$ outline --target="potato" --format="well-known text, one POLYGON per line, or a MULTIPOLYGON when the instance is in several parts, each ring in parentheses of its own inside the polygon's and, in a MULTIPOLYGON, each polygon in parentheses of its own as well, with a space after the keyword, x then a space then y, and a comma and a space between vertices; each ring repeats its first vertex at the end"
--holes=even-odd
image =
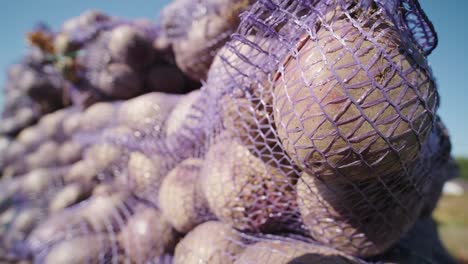
POLYGON ((417 189, 404 177, 408 176, 403 173, 385 177, 380 180, 371 179, 366 181, 349 183, 325 183, 316 177, 303 173, 297 184, 297 201, 303 222, 309 230, 311 236, 319 242, 354 256, 365 257, 376 255, 383 252, 398 241, 403 234, 412 226, 419 216, 423 205, 417 189))
POLYGON ((84 159, 90 162, 92 162, 96 170, 100 172, 102 171, 111 169, 110 166, 117 164, 122 161, 126 161, 125 153, 123 148, 114 144, 103 142, 105 143, 100 143, 92 146, 84 152, 84 159))
POLYGON ((127 170, 129 179, 130 189, 138 196, 147 199, 157 205, 157 202, 159 190, 166 173, 169 169, 164 165, 164 157, 153 156, 148 156, 140 152, 132 152, 129 157, 127 170))
POLYGON ((65 239, 63 238, 78 237, 87 234, 91 232, 95 234, 99 233, 118 232, 125 222, 125 217, 130 214, 127 203, 132 201, 129 197, 129 193, 121 191, 117 191, 110 194, 101 196, 101 195, 94 196, 82 202, 64 210, 51 214, 46 220, 42 222, 33 230, 28 238, 27 243, 33 252, 38 252, 42 250, 50 244, 65 239))
POLYGON ((417 159, 420 148, 427 138, 432 126, 438 99, 436 89, 426 62, 422 55, 414 52, 412 56, 401 47, 406 47, 397 34, 386 22, 378 21, 379 25, 371 30, 365 26, 362 33, 352 23, 340 20, 331 24, 331 29, 322 26, 314 37, 305 36, 298 44, 299 52, 297 56, 288 56, 284 62, 284 74, 278 74, 274 89, 275 103, 274 117, 277 130, 286 151, 291 158, 306 172, 335 181, 341 178, 360 180, 398 172, 406 165, 417 159), (363 34, 369 34, 368 38, 363 34), (373 42, 381 46, 377 47, 373 42))
POLYGON ((72 140, 68 140, 68 141, 63 142, 60 146, 57 153, 58 159, 59 164, 64 165, 69 165, 76 162, 82 158, 83 146, 77 142, 72 140))
POLYGON ((72 113, 69 117, 65 119, 62 125, 65 136, 70 137, 80 128, 80 122, 81 117, 83 114, 83 112, 77 112, 79 111, 72 113))
POLYGON ((124 251, 126 256, 130 259, 132 263, 145 263, 149 261, 156 261, 166 253, 172 252, 174 249, 176 238, 177 238, 176 233, 169 223, 164 219, 162 214, 157 209, 144 206, 138 206, 135 210, 135 214, 131 216, 126 225, 118 235, 118 240, 124 251))
POLYGON ((7 165, 19 159, 23 159, 25 154, 28 152, 28 147, 24 143, 20 143, 19 140, 14 140, 8 146, 4 154, 5 164, 7 165))
POLYGON ((245 264, 266 263, 273 264, 296 263, 309 263, 332 264, 349 264, 353 263, 356 264, 361 262, 334 249, 314 244, 311 244, 296 240, 287 240, 283 241, 279 240, 267 240, 247 246, 245 250, 240 253, 237 257, 235 264, 245 264))
POLYGON ((265 105, 263 101, 259 98, 252 99, 248 99, 242 96, 238 97, 231 95, 226 95, 221 100, 223 125, 229 135, 238 140, 258 157, 266 161, 277 160, 285 160, 284 155, 281 150, 276 135, 271 112, 271 105, 265 105))
POLYGON ((15 218, 16 214, 19 209, 14 207, 11 207, 7 208, 0 213, 0 237, 2 238, 6 236, 6 234, 10 229, 8 228, 11 223, 15 218))
POLYGON ((167 118, 167 117, 181 96, 158 93, 154 93, 150 93, 125 101, 119 110, 118 115, 119 122, 120 122, 131 128, 138 130, 143 130, 143 132, 150 132, 157 136, 163 131, 163 125, 167 118))
POLYGON ((184 96, 180 99, 172 111, 167 119, 166 130, 166 135, 170 135, 175 134, 182 129, 184 125, 191 126, 196 125, 198 122, 197 118, 192 118, 194 117, 190 116, 194 114, 193 106, 199 99, 201 95, 201 90, 195 90, 184 96))
POLYGON ((30 197, 42 196, 52 188, 54 188, 56 183, 60 179, 63 174, 62 170, 53 169, 49 169, 39 168, 40 169, 35 169, 22 176, 21 181, 21 191, 28 195, 30 197))
POLYGON ((14 218, 9 222, 7 223, 8 229, 6 230, 6 234, 2 236, 3 244, 6 248, 14 249, 17 245, 25 240, 27 236, 39 222, 44 216, 43 211, 39 208, 29 207, 25 207, 27 208, 22 208, 15 212, 14 218))
POLYGON ((115 123, 115 117, 116 119, 118 105, 104 102, 99 102, 101 103, 96 103, 91 106, 84 111, 80 119, 79 131, 85 132, 92 131, 97 131, 105 127, 110 126, 115 123))
POLYGON ((141 78, 138 73, 131 69, 128 65, 119 63, 111 63, 102 71, 99 76, 98 87, 104 94, 114 99, 129 99, 138 95, 143 92, 143 86, 141 78))
POLYGON ((72 264, 89 263, 103 263, 110 260, 105 257, 111 252, 113 243, 109 238, 104 235, 88 235, 65 240, 64 240, 52 246, 52 248, 48 249, 42 263, 49 264, 59 264, 68 263, 72 264))
POLYGON ((228 226, 220 222, 210 221, 211 222, 206 222, 198 226, 186 235, 177 245, 175 250, 173 262, 174 264, 197 263, 208 263, 212 264, 225 263, 233 263, 234 257, 237 254, 242 250, 241 244, 241 238, 239 234, 228 226))
MULTIPOLYGON (((205 80, 209 68, 218 49, 222 47, 229 38, 230 34, 236 30, 239 23, 239 14, 248 7, 250 1, 231 1, 216 0, 212 1, 204 1, 200 3, 208 12, 201 17, 190 17, 188 23, 188 28, 184 28, 185 32, 184 39, 176 39, 172 42, 177 65, 182 71, 195 80, 205 80)), ((175 21, 173 12, 179 12, 187 6, 193 5, 194 3, 174 2, 166 12, 163 16, 163 24, 170 28, 175 21)), ((182 17, 181 19, 187 19, 187 17, 182 17)))
POLYGON ((58 155, 60 146, 54 141, 48 140, 39 146, 36 151, 32 152, 32 153, 25 157, 26 161, 26 165, 28 169, 45 168, 55 166, 57 166, 59 162, 59 157, 58 155))
POLYGON ((63 210, 63 209, 75 204, 87 197, 90 193, 90 189, 89 187, 79 183, 72 183, 65 186, 57 192, 49 203, 49 210, 51 213, 63 210))
POLYGON ((176 230, 182 233, 187 233, 199 224, 212 217, 209 211, 207 203, 199 184, 200 172, 204 161, 200 159, 187 159, 172 169, 164 179, 159 192, 159 207, 163 215, 176 230))
POLYGON ((46 139, 55 138, 60 138, 63 131, 63 124, 64 120, 68 118, 75 110, 74 108, 64 108, 59 110, 52 113, 46 115, 42 117, 37 125, 41 131, 42 136, 46 139))
POLYGON ((94 163, 89 160, 80 160, 71 165, 69 171, 64 175, 65 182, 79 182, 85 184, 87 184, 93 181, 97 176, 99 172, 94 164, 94 163))
POLYGON ((122 25, 114 28, 111 32, 108 47, 113 60, 122 63, 127 64, 136 69, 142 69, 149 65, 153 61, 155 53, 150 39, 146 37, 143 33, 133 26, 127 25, 122 25))
POLYGON ((206 156, 204 165, 201 174, 201 185, 211 211, 222 221, 240 230, 256 232, 268 232, 282 227, 281 224, 291 220, 291 216, 295 214, 295 193, 293 189, 294 175, 290 172, 286 173, 270 165, 263 162, 250 153, 244 146, 232 140, 227 139, 221 141, 210 148, 206 156))
POLYGON ((36 126, 31 126, 24 129, 18 134, 16 142, 29 149, 29 148, 34 147, 38 145, 42 142, 43 142, 45 138, 40 127, 36 126))

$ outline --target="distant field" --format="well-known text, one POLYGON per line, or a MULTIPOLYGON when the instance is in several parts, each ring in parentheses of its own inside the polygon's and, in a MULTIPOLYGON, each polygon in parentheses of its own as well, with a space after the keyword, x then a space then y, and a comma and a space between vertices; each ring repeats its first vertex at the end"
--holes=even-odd
POLYGON ((461 196, 444 196, 439 202, 436 210, 434 213, 434 217, 438 223, 439 227, 439 233, 445 245, 450 252, 460 260, 460 263, 468 263, 468 183, 467 171, 468 167, 465 167, 464 176, 463 174, 464 180, 459 179, 458 181, 465 187, 465 193, 461 196))

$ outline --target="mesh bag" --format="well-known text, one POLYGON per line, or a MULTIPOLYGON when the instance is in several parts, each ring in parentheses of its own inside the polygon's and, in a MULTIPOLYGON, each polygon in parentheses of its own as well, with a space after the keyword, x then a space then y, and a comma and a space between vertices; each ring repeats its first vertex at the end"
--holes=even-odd
MULTIPOLYGON (((24 130, 8 147, 3 161, 12 173, 0 184, 0 221, 15 228, 2 230, 0 258, 30 260, 39 263, 378 263, 384 262, 448 263, 452 261, 441 245, 430 217, 446 180, 456 176, 457 169, 450 155, 451 145, 447 130, 437 114, 439 100, 433 76, 426 59, 437 43, 435 31, 417 1, 327 0, 191 1, 178 0, 164 10, 160 30, 174 50, 176 65, 191 77, 204 82, 202 88, 183 95, 153 92, 127 100, 95 103, 82 112, 73 107, 56 113, 46 134, 40 124, 24 130), (38 158, 35 166, 25 166, 20 155, 50 157, 47 163, 38 158), (62 154, 53 160, 53 142, 62 154)), ((93 43, 99 56, 82 57, 100 60, 101 48, 109 44, 109 37, 102 33, 93 43)), ((63 29, 87 23, 84 16, 63 29)), ((155 45, 169 49, 160 38, 155 45)), ((98 24, 102 22, 96 14, 90 19, 98 24)), ((82 79, 93 83, 94 77, 88 75, 82 79)), ((88 63, 98 67, 106 62, 88 63)))

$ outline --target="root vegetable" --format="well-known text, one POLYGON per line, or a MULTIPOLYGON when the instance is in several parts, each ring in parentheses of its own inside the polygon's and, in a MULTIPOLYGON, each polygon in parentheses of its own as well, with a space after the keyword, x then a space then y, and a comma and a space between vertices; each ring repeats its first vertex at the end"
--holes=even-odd
POLYGON ((228 226, 216 221, 209 221, 198 226, 186 235, 176 246, 174 257, 174 264, 193 263, 209 263, 213 264, 228 263, 233 263, 234 256, 242 250, 240 243, 241 243, 241 238, 238 233, 228 226))
POLYGON ((203 164, 203 160, 197 159, 189 159, 184 161, 171 170, 164 179, 159 192, 159 206, 164 216, 176 230, 182 233, 187 233, 197 225, 205 221, 211 217, 208 210, 208 206, 199 185, 200 173, 203 164))
POLYGON ((155 53, 150 39, 149 39, 141 32, 137 28, 127 25, 123 25, 117 27, 111 31, 110 36, 109 45, 108 45, 111 56, 116 61, 127 64, 137 69, 141 69, 149 65, 153 61, 155 53))
POLYGON ((134 215, 130 217, 126 225, 121 231, 118 236, 118 240, 124 251, 126 256, 134 263, 142 263, 159 259, 166 253, 173 252, 177 235, 173 228, 171 226, 164 218, 162 214, 154 208, 139 206, 135 209, 134 215))
POLYGON ((397 242, 400 238, 414 223, 420 215, 423 203, 414 185, 406 180, 404 173, 399 174, 379 180, 371 179, 363 182, 343 183, 331 183, 327 184, 315 177, 303 173, 297 184, 297 201, 303 222, 309 230, 312 237, 322 243, 354 256, 365 257, 380 254, 397 242))
POLYGON ((284 62, 284 74, 278 74, 274 89, 275 101, 275 123, 286 152, 305 171, 323 178, 337 180, 337 172, 350 179, 360 180, 398 172, 404 164, 409 164, 415 160, 432 127, 438 99, 436 89, 429 70, 422 54, 405 52, 404 45, 395 31, 384 21, 376 21, 376 26, 371 30, 364 25, 362 31, 349 22, 339 20, 326 27, 320 27, 315 38, 307 37, 300 41, 298 55, 294 57, 290 56, 284 62))
POLYGON ((112 249, 112 241, 104 235, 87 235, 62 241, 56 244, 50 249, 47 252, 43 260, 43 263, 48 264, 57 264, 68 263, 72 264, 89 263, 103 263, 110 260, 106 258, 112 249))
POLYGON ((118 115, 119 121, 129 127, 138 130, 143 130, 143 132, 150 132, 158 136, 162 130, 163 132, 163 125, 171 111, 181 96, 159 93, 149 93, 124 102, 119 110, 118 115))
POLYGON ((294 176, 291 172, 284 172, 262 161, 253 155, 241 144, 229 139, 213 145, 207 153, 201 175, 201 185, 211 211, 222 221, 229 224, 239 230, 261 232, 266 232, 281 228, 281 224, 291 220, 290 217, 296 213, 294 207, 295 199, 295 193, 293 188, 294 176))
POLYGON ((77 203, 81 200, 88 197, 90 193, 90 188, 83 185, 79 183, 72 183, 64 187, 64 188, 57 192, 50 202, 49 205, 49 211, 52 213, 60 211, 77 203))
POLYGON ((201 95, 201 90, 195 90, 188 94, 183 96, 178 102, 167 119, 166 130, 166 135, 171 135, 175 134, 182 129, 183 126, 192 126, 197 124, 197 118, 191 118, 194 113, 193 108, 194 104, 198 101, 201 95))

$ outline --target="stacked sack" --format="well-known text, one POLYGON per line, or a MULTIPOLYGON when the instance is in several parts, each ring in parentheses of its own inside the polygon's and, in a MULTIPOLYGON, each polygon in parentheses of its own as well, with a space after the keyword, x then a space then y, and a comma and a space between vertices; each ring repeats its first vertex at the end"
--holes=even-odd
POLYGON ((126 22, 95 12, 88 12, 65 23, 62 31, 54 35, 54 66, 68 86, 65 94, 73 105, 46 115, 36 124, 21 130, 17 136, 3 137, 0 143, 3 179, 0 185, 0 258, 10 261, 50 263, 365 263, 381 262, 412 263, 453 262, 438 239, 435 226, 430 216, 439 198, 444 182, 458 173, 450 155, 451 147, 447 130, 437 114, 439 97, 426 57, 435 47, 437 39, 431 24, 416 1, 345 0, 249 1, 206 0, 193 2, 177 0, 163 10, 159 26, 140 21, 126 22))

